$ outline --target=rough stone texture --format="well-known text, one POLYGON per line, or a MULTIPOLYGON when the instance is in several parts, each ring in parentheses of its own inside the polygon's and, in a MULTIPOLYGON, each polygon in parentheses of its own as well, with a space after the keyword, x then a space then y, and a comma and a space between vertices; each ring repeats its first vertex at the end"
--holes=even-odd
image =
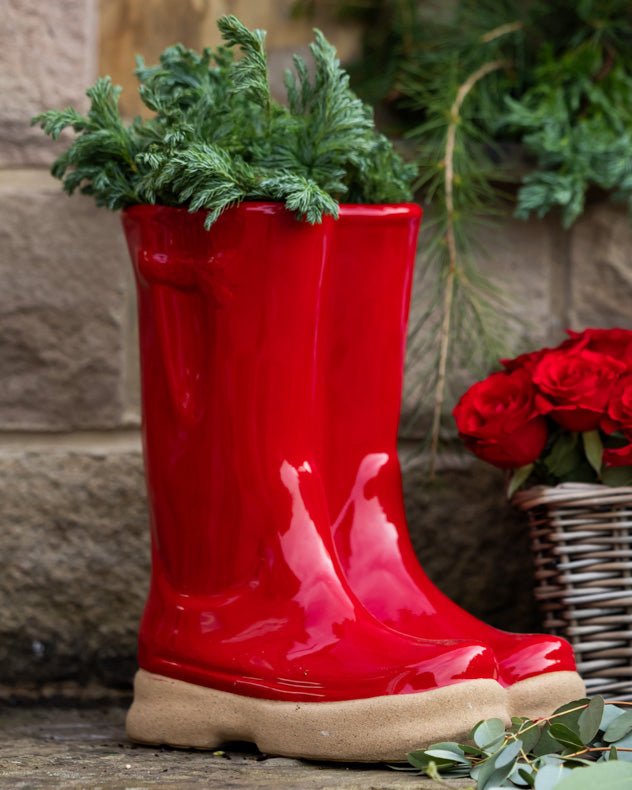
POLYGON ((570 235, 571 243, 571 269, 569 282, 570 300, 569 325, 577 331, 587 327, 619 327, 632 328, 632 315, 629 308, 632 298, 632 229, 628 212, 623 208, 607 203, 600 203, 590 207, 572 228, 570 235))
POLYGON ((60 193, 58 182, 40 171, 0 171, 0 317, 2 328, 0 335, 0 429, 24 429, 67 430, 75 428, 107 428, 121 424, 126 403, 126 336, 128 332, 126 304, 129 261, 118 216, 95 207, 90 199, 78 196, 70 199, 60 193))
POLYGON ((3 98, 0 110, 0 166, 19 166, 51 162, 61 147, 52 145, 39 129, 29 127, 30 118, 41 111, 51 108, 62 109, 70 104, 82 110, 86 106, 85 91, 94 81, 96 69, 96 0, 58 0, 46 4, 37 0, 3 0, 0 30, 0 94, 3 98))
POLYGON ((149 572, 149 541, 140 445, 134 437, 118 446, 111 445, 107 450, 4 450, 0 455, 0 544, 5 569, 0 576, 0 659, 3 683, 22 682, 38 683, 69 679, 95 679, 114 685, 130 684, 136 667, 136 632, 146 592, 149 572))
MULTIPOLYGON (((221 753, 197 752, 138 746, 128 740, 124 731, 124 708, 106 702, 96 707, 0 707, 0 785, 19 790, 38 788, 57 788, 67 790, 196 790, 202 788, 268 788, 274 790, 422 790, 436 788, 438 784, 427 778, 393 771, 386 766, 308 762, 302 760, 263 756, 244 745, 232 747, 221 753)), ((444 785, 455 790, 472 786, 472 780, 450 779, 444 785)))
MULTIPOLYGON (((517 353, 542 346, 565 320, 557 314, 557 304, 552 302, 552 279, 558 264, 554 233, 550 222, 534 219, 525 221, 503 216, 494 227, 482 226, 477 237, 477 264, 481 271, 494 285, 505 292, 512 317, 506 340, 507 348, 517 353)), ((409 324, 410 328, 402 409, 402 433, 408 437, 422 437, 430 426, 433 396, 428 384, 432 381, 430 374, 439 349, 439 324, 442 313, 440 307, 420 331, 415 330, 429 305, 438 299, 433 295, 437 286, 433 271, 426 271, 427 226, 432 222, 431 212, 427 210, 421 228, 409 324)), ((453 366, 449 369, 445 411, 449 413, 462 393, 477 379, 471 368, 460 369, 453 366)))
POLYGON ((493 467, 465 456, 445 459, 436 483, 428 483, 425 462, 413 445, 402 449, 405 504, 413 545, 427 574, 443 592, 471 613, 497 627, 519 632, 538 630, 539 619, 533 593, 533 570, 528 542, 527 527, 523 514, 514 511, 505 500, 503 474, 493 467))

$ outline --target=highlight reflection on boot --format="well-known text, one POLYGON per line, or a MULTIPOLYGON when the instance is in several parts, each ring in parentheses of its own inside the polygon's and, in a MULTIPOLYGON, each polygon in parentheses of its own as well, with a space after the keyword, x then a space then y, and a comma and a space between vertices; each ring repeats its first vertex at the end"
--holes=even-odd
MULTIPOLYGON (((370 484, 376 481, 381 472, 386 472, 386 467, 392 460, 388 452, 369 453, 361 459, 349 496, 332 525, 332 533, 345 572, 353 590, 371 612, 375 606, 381 611, 388 610, 388 599, 400 602, 412 601, 419 596, 419 589, 406 573, 396 573, 391 557, 399 554, 400 531, 394 521, 390 520, 377 491, 372 495, 366 495, 370 484)), ((439 630, 432 633, 428 638, 454 638, 439 630)), ((436 615, 437 611, 428 599, 425 614, 436 615)))

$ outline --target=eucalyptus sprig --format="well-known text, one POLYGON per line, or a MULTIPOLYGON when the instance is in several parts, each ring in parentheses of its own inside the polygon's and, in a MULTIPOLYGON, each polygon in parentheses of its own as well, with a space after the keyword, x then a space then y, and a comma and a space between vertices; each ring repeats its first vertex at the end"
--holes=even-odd
POLYGON ((471 777, 477 781, 477 790, 492 790, 496 788, 532 788, 544 790, 620 790, 632 782, 632 702, 605 702, 601 696, 570 702, 559 708, 550 716, 542 719, 512 718, 512 725, 507 730, 500 719, 491 719, 478 723, 472 731, 468 743, 442 742, 408 754, 409 768, 395 767, 399 770, 413 771, 433 777, 471 777))
POLYGON ((104 76, 86 93, 92 102, 86 118, 73 109, 45 111, 32 120, 55 140, 67 127, 79 134, 53 165, 52 172, 70 195, 77 189, 94 197, 97 203, 114 210, 142 202, 207 210, 207 228, 228 207, 246 200, 280 201, 308 223, 320 222, 324 215, 337 216, 338 202, 375 203, 409 201, 416 167, 405 164, 387 139, 375 129, 372 110, 355 95, 332 47, 318 30, 311 48, 314 61, 313 75, 301 57, 294 56, 295 72, 288 71, 285 81, 289 105, 281 105, 271 97, 263 30, 249 31, 234 15, 217 20, 225 45, 197 53, 178 44, 165 50, 158 65, 148 67, 139 57, 136 72, 141 100, 156 115, 145 122, 139 118, 125 125, 117 108, 120 89, 104 76), (242 57, 235 62, 233 49, 240 48, 242 57))

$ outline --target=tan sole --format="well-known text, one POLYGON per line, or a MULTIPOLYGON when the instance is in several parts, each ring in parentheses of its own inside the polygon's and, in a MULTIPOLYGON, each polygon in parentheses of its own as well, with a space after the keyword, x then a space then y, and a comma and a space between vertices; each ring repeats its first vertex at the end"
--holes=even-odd
POLYGON ((533 718, 542 718, 548 716, 563 704, 586 697, 585 685, 579 674, 571 671, 562 671, 547 673, 529 678, 514 684, 506 689, 508 710, 510 716, 533 718))
POLYGON ((479 720, 496 717, 508 724, 505 689, 492 679, 472 680, 425 692, 337 702, 295 702, 266 700, 227 693, 150 673, 141 669, 136 674, 134 701, 128 713, 126 725, 129 737, 135 741, 150 745, 162 744, 186 748, 215 749, 230 741, 252 741, 263 753, 322 760, 373 762, 388 761, 404 761, 407 752, 443 740, 462 740, 479 720))

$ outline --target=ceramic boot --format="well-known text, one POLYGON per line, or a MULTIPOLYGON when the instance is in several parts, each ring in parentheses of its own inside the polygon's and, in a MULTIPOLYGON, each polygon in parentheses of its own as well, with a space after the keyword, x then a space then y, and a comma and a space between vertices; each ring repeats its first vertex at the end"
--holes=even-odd
POLYGON ((547 716, 559 705, 584 696, 585 692, 569 643, 552 635, 519 635, 497 630, 471 616, 443 595, 430 581, 417 561, 409 536, 402 500, 401 477, 396 445, 400 407, 407 321, 414 253, 414 236, 406 233, 408 218, 400 206, 384 217, 385 209, 344 207, 332 239, 333 249, 325 268, 323 294, 332 301, 321 309, 337 317, 323 326, 321 350, 327 349, 321 361, 320 382, 327 392, 328 411, 322 421, 326 432, 319 457, 338 556, 355 594, 378 619, 404 633, 438 639, 461 638, 480 640, 492 646, 499 663, 500 679, 507 689, 510 715, 547 716), (390 223, 392 233, 376 232, 379 217, 381 225, 390 223))
POLYGON ((370 761, 403 760, 406 752, 427 742, 464 736, 476 721, 492 716, 507 719, 505 697, 491 649, 476 640, 423 640, 399 634, 376 620, 353 595, 336 559, 323 485, 313 449, 322 438, 325 390, 315 388, 321 325, 335 318, 321 313, 324 265, 329 256, 333 218, 314 226, 299 222, 279 204, 249 203, 226 211, 208 232, 203 227, 205 214, 152 205, 128 208, 122 216, 136 277, 140 334, 144 450, 152 540, 151 586, 139 633, 139 670, 127 723, 129 736, 142 743, 213 749, 228 741, 252 741, 266 753, 321 759, 370 761))

